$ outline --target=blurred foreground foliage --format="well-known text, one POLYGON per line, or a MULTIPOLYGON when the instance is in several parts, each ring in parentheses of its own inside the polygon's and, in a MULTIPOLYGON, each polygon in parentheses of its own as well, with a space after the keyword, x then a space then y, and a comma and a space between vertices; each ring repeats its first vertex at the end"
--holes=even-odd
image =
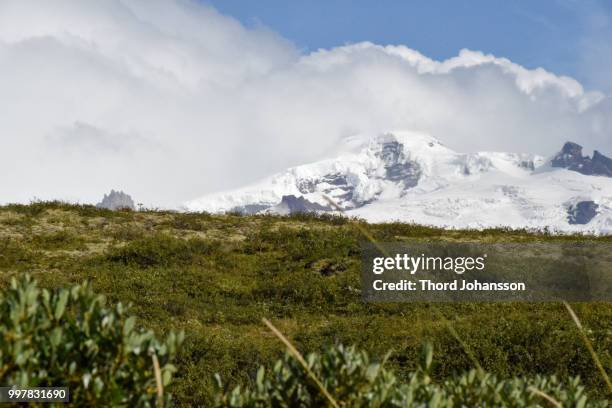
MULTIPOLYGON (((172 363, 178 347, 183 342, 183 334, 171 332, 164 341, 157 340, 152 331, 136 328, 136 318, 128 315, 125 307, 120 302, 113 306, 107 306, 104 296, 96 295, 88 283, 51 291, 38 288, 36 282, 26 275, 22 280, 13 279, 8 288, 0 292, 0 384, 21 387, 43 387, 60 386, 69 388, 71 404, 78 406, 105 406, 150 407, 156 406, 157 386, 154 374, 153 357, 158 359, 163 387, 168 386, 176 369, 172 363)), ((163 397, 166 403, 170 401, 170 394, 166 393, 163 397)))
POLYGON ((589 399, 578 377, 563 383, 554 376, 517 377, 508 379, 501 379, 489 373, 475 369, 439 382, 432 379, 430 372, 432 361, 432 345, 426 344, 422 351, 421 366, 401 381, 392 371, 384 367, 385 360, 373 363, 366 352, 340 345, 326 348, 321 354, 311 353, 306 358, 307 366, 332 396, 333 401, 328 400, 317 385, 293 356, 288 353, 274 364, 271 369, 260 367, 253 386, 244 388, 237 386, 232 389, 225 389, 219 376, 217 380, 218 393, 216 402, 219 407, 244 408, 288 407, 321 407, 326 406, 375 408, 384 407, 426 407, 430 408, 471 407, 527 407, 556 406, 583 408, 588 407, 607 407, 609 402, 589 399))

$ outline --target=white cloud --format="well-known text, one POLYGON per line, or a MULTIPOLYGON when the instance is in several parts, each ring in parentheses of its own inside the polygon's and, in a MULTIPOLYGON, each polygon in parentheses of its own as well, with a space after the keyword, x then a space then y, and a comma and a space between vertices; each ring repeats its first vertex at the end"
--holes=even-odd
POLYGON ((550 154, 568 139, 612 154, 612 101, 601 93, 585 91, 577 81, 539 69, 530 71, 505 59, 466 50, 446 61, 434 61, 404 46, 384 46, 362 43, 302 55, 290 42, 264 28, 250 29, 204 5, 180 0, 38 1, 3 0, 0 6, 0 170, 5 176, 0 186, 0 201, 26 201, 34 197, 95 201, 112 188, 123 189, 149 205, 173 205, 210 191, 238 186, 277 170, 324 156, 342 136, 403 128, 427 132, 459 150, 496 150, 527 151, 550 154))

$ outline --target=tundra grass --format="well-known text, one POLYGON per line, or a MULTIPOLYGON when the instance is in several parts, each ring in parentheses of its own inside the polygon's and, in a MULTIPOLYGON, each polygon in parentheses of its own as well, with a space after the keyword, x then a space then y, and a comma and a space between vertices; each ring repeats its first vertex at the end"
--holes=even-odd
MULTIPOLYGON (((562 303, 468 303, 436 305, 436 312, 429 304, 363 304, 359 298, 360 244, 364 238, 355 224, 342 217, 302 214, 293 217, 187 214, 164 211, 114 212, 93 207, 52 202, 0 207, 0 285, 6 285, 10 278, 29 272, 45 287, 57 287, 88 280, 112 301, 131 302, 142 326, 153 328, 161 335, 171 329, 186 330, 186 342, 179 356, 177 380, 172 389, 179 405, 211 405, 215 372, 231 384, 251 384, 260 365, 268 365, 285 353, 275 337, 261 322, 265 316, 302 352, 320 350, 331 343, 353 344, 380 358, 393 349, 387 364, 400 376, 417 368, 420 345, 429 340, 437 351, 431 378, 441 380, 475 367, 472 359, 466 353, 466 346, 483 368, 500 376, 554 374, 561 378, 580 375, 591 394, 606 397, 606 387, 577 328, 562 303), (445 319, 465 344, 460 344, 448 328, 445 319)), ((446 230, 399 223, 369 225, 358 220, 377 240, 389 242, 410 239, 495 242, 516 241, 592 240, 612 242, 612 237, 590 237, 494 229, 482 231, 446 230)), ((608 303, 572 304, 605 371, 612 372, 612 305, 608 303)))

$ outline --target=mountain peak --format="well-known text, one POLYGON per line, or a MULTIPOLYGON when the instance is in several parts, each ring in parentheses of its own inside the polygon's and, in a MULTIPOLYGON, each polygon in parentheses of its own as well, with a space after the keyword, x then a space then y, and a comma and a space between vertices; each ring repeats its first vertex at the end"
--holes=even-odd
POLYGON ((564 145, 560 153, 572 155, 582 156, 582 151, 583 147, 580 145, 576 143, 568 141, 564 145))
MULTIPOLYGON (((572 231, 595 230, 600 232, 612 231, 612 179, 560 172, 534 172, 545 160, 538 155, 497 152, 462 153, 453 151, 431 136, 417 132, 393 131, 368 138, 360 135, 348 138, 337 156, 323 160, 290 168, 245 188, 208 195, 185 204, 186 209, 193 211, 263 213, 287 214, 308 211, 331 211, 330 204, 324 199, 329 196, 347 215, 361 217, 373 222, 400 221, 447 227, 476 228, 503 226, 526 228, 549 228, 572 231)), ((581 145, 567 142, 553 160, 558 167, 577 165, 587 160, 594 173, 611 164, 609 159, 597 151, 592 158, 584 158, 581 145)))
POLYGON ((134 202, 131 196, 121 191, 110 190, 112 191, 108 194, 105 194, 101 202, 95 205, 99 208, 102 208, 114 210, 129 209, 134 210, 135 206, 134 202))
POLYGON ((397 144, 402 145, 403 148, 408 151, 415 152, 430 148, 438 147, 446 149, 442 143, 434 137, 428 134, 419 132, 400 130, 393 130, 395 131, 390 131, 369 139, 373 144, 381 146, 397 144))
POLYGON ((566 142, 560 152, 551 159, 551 167, 563 168, 586 175, 591 175, 612 177, 612 160, 606 156, 595 150, 592 158, 588 156, 583 156, 582 151, 582 146, 572 142, 566 142))

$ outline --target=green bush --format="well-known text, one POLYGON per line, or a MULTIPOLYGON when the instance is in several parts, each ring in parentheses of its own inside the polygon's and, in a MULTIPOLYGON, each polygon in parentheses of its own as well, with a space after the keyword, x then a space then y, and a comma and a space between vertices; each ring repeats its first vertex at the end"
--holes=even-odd
MULTIPOLYGON (((153 332, 135 328, 135 317, 128 317, 126 308, 120 303, 108 307, 103 296, 94 294, 89 284, 76 285, 68 289, 53 290, 39 289, 32 279, 27 276, 19 280, 13 279, 9 287, 0 292, 0 383, 24 387, 61 386, 69 387, 71 403, 77 406, 108 406, 151 407, 156 405, 158 389, 154 371, 154 358, 159 362, 163 387, 170 384, 175 369, 172 364, 177 348, 183 341, 183 334, 171 332, 164 341, 157 340, 153 332)), ((164 393, 164 402, 170 402, 170 393, 164 393)))
MULTIPOLYGON (((423 347, 420 368, 408 375, 407 381, 400 381, 391 370, 385 368, 383 363, 371 362, 367 354, 352 347, 346 348, 340 345, 326 349, 322 354, 313 353, 307 356, 306 361, 308 367, 331 395, 338 406, 343 407, 513 407, 546 406, 554 404, 553 400, 562 406, 585 407, 606 407, 607 401, 590 401, 577 377, 563 384, 554 376, 538 376, 531 378, 500 379, 491 374, 476 369, 437 383, 430 375, 432 360, 432 346, 423 347)), ((271 370, 261 367, 257 373, 254 386, 248 388, 236 387, 230 390, 223 387, 220 377, 216 376, 218 392, 216 402, 219 407, 320 407, 332 405, 318 386, 296 359, 286 353, 284 358, 276 362, 271 370)))

